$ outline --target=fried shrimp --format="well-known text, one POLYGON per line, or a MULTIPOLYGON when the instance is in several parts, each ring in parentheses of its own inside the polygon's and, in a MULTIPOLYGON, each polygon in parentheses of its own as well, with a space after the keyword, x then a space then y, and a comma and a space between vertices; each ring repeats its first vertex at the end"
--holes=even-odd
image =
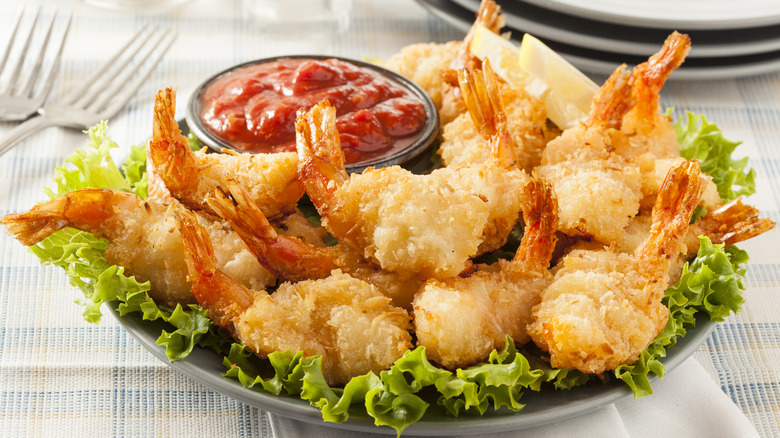
MULTIPOLYGON (((742 198, 737 198, 708 213, 700 219, 690 225, 684 240, 687 251, 681 253, 672 263, 670 278, 672 283, 678 279, 684 263, 696 255, 700 245, 699 236, 706 236, 712 243, 730 245, 753 238, 774 228, 775 223, 767 218, 760 218, 758 209, 744 203, 742 198)), ((631 220, 618 247, 622 252, 633 252, 650 234, 652 222, 648 215, 640 215, 631 220)))
POLYGON ((257 154, 244 153, 240 154, 208 154, 202 151, 194 152, 190 149, 186 138, 181 134, 174 116, 175 104, 175 92, 169 88, 159 92, 156 97, 154 111, 153 137, 149 147, 150 156, 159 177, 173 196, 191 209, 210 211, 204 199, 217 187, 224 184, 224 175, 231 174, 238 178, 251 194, 257 205, 270 219, 292 213, 295 209, 297 202, 303 194, 303 188, 297 180, 297 158, 295 153, 257 154))
POLYGON ((383 294, 391 298, 394 306, 411 309, 411 300, 422 283, 418 278, 383 270, 340 245, 325 247, 318 247, 292 236, 280 235, 251 200, 248 194, 235 179, 227 177, 227 187, 218 190, 206 200, 212 208, 233 227, 262 265, 281 280, 295 282, 311 279, 320 279, 328 277, 333 270, 337 269, 376 286, 383 294))
POLYGON ((393 364, 411 345, 409 316, 405 310, 389 305, 390 299, 381 294, 374 286, 336 270, 326 279, 304 281, 293 284, 284 283, 271 295, 262 290, 252 291, 233 280, 218 268, 213 247, 207 234, 191 212, 178 208, 175 212, 182 239, 192 292, 199 304, 206 308, 216 324, 230 332, 258 356, 264 357, 275 351, 301 351, 307 356, 320 355, 322 359, 322 371, 327 382, 332 385, 346 383, 353 377, 372 371, 378 373, 393 364))
POLYGON ((519 214, 523 188, 529 177, 521 170, 511 171, 494 163, 487 163, 483 166, 465 166, 455 169, 443 168, 426 175, 418 175, 396 166, 379 169, 369 169, 361 174, 346 175, 334 123, 335 111, 326 101, 307 111, 299 112, 297 124, 297 144, 299 156, 299 177, 312 201, 323 218, 323 225, 340 243, 388 271, 413 273, 422 278, 434 277, 443 278, 455 276, 470 266, 471 257, 500 246, 513 226, 519 214))
MULTIPOLYGON (((454 120, 443 127, 443 139, 439 149, 443 164, 447 166, 458 166, 486 162, 490 157, 490 150, 485 143, 490 140, 493 130, 500 129, 503 139, 513 150, 519 167, 528 172, 541 163, 542 152, 550 140, 559 134, 559 130, 548 126, 546 111, 542 102, 524 91, 499 80, 489 65, 488 59, 483 60, 484 85, 476 83, 486 91, 468 90, 475 87, 464 81, 464 70, 459 70, 459 84, 468 112, 461 114, 454 120), (493 104, 494 117, 500 117, 500 125, 496 128, 492 127, 494 120, 474 117, 480 113, 477 98, 467 96, 469 92, 479 95, 487 94, 482 100, 489 98, 493 104)), ((478 70, 473 63, 469 69, 478 70)))
MULTIPOLYGON (((660 114, 659 93, 666 79, 683 61, 690 44, 688 36, 674 32, 666 41, 662 49, 630 73, 624 65, 619 66, 605 82, 594 99, 588 120, 563 132, 561 136, 549 142, 542 156, 542 165, 536 169, 544 177, 552 182, 561 201, 560 208, 561 231, 568 235, 590 237, 603 244, 619 241, 625 228, 643 205, 649 210, 653 204, 662 178, 668 168, 685 161, 680 157, 676 135, 668 117, 660 114)), ((704 203, 709 206, 720 204, 714 185, 710 184, 704 203)))
POLYGON ((411 79, 423 88, 430 96, 439 110, 441 123, 445 124, 451 121, 466 110, 458 87, 456 72, 467 66, 471 59, 470 44, 477 26, 483 26, 498 34, 504 26, 505 21, 500 8, 493 0, 482 0, 472 27, 462 41, 453 41, 441 44, 433 43, 419 43, 404 47, 395 55, 383 63, 385 67, 393 70, 411 79))
POLYGON ((450 369, 467 366, 484 361, 494 349, 502 347, 508 334, 520 346, 531 340, 524 327, 531 322, 532 308, 539 303, 542 291, 550 284, 552 277, 548 270, 556 239, 557 206, 551 187, 540 180, 533 180, 526 188, 530 202, 524 210, 525 230, 521 243, 513 260, 502 260, 490 266, 479 265, 476 273, 466 278, 456 277, 442 281, 428 280, 413 301, 415 331, 418 340, 416 345, 425 347, 428 358, 450 369))
MULTIPOLYGON (((125 268, 125 274, 134 276, 141 282, 150 281, 150 296, 159 303, 172 306, 178 303, 194 303, 190 285, 186 279, 186 269, 181 242, 174 219, 168 205, 152 200, 145 201, 133 194, 118 191, 97 189, 85 189, 66 194, 62 197, 37 205, 27 212, 8 215, 0 218, 0 223, 6 226, 8 233, 27 246, 36 244, 56 231, 69 226, 109 240, 105 255, 108 262, 125 268)), ((275 283, 273 275, 263 268, 248 250, 245 245, 225 223, 206 216, 198 216, 199 219, 218 248, 217 257, 219 267, 249 287, 262 288, 275 283)))
POLYGON ((668 284, 670 265, 674 257, 685 250, 683 241, 687 232, 692 213, 706 184, 708 177, 701 174, 698 161, 692 160, 670 171, 659 193, 652 215, 652 227, 648 236, 632 254, 622 253, 614 249, 588 250, 573 250, 561 260, 552 283, 543 293, 541 302, 534 312, 533 321, 528 327, 528 332, 535 343, 550 354, 550 364, 556 368, 575 368, 586 373, 599 374, 623 364, 632 364, 664 327, 668 318, 668 310, 661 302, 668 284))

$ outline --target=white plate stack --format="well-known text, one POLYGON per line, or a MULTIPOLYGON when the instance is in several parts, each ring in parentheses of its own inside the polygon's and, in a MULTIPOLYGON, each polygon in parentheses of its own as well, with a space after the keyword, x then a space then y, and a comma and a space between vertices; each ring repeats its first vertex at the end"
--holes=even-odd
MULTIPOLYGON (((642 62, 659 49, 667 36, 676 30, 691 36, 692 48, 686 61, 674 77, 678 79, 714 79, 731 78, 780 71, 780 0, 512 0, 496 0, 504 12, 508 29, 517 44, 525 33, 531 33, 583 71, 608 74, 620 63, 632 65, 642 62)), ((438 16, 463 29, 468 29, 472 25, 480 0, 418 0, 419 3, 438 16)))

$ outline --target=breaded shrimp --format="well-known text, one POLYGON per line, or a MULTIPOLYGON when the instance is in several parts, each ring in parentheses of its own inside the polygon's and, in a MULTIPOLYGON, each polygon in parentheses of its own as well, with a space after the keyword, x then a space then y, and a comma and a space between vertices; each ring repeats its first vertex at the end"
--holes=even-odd
POLYGON ((467 66, 472 59, 470 52, 470 44, 477 26, 483 26, 497 34, 506 24, 500 8, 493 0, 482 0, 473 25, 462 41, 453 41, 441 44, 433 43, 419 43, 404 47, 395 55, 383 63, 385 67, 393 70, 413 80, 429 94, 439 110, 441 123, 445 125, 466 111, 458 86, 456 72, 467 66))
MULTIPOLYGON (((174 219, 168 205, 155 200, 144 201, 136 195, 117 191, 97 189, 85 189, 66 194, 62 197, 37 205, 27 212, 8 215, 0 218, 0 223, 6 226, 8 233, 27 246, 34 245, 57 231, 69 226, 109 240, 105 256, 108 262, 125 268, 125 274, 134 276, 141 282, 150 281, 150 295, 157 303, 172 306, 176 304, 195 303, 190 286, 186 279, 186 269, 181 242, 174 219)), ((243 284, 255 288, 263 288, 276 282, 274 276, 262 267, 240 239, 226 223, 201 215, 199 219, 218 248, 217 259, 220 267, 243 284)))
MULTIPOLYGON (((698 220, 690 225, 684 240, 686 251, 681 253, 672 263, 670 274, 671 283, 676 282, 682 270, 684 263, 694 257, 698 251, 700 245, 699 236, 707 236, 712 243, 730 245, 755 237, 774 228, 775 223, 767 218, 759 218, 759 211, 754 207, 744 204, 742 198, 737 198, 708 213, 698 220)), ((619 246, 620 251, 629 253, 634 251, 649 236, 652 222, 649 215, 639 215, 632 219, 625 231, 619 246)))
POLYGON ((248 194, 235 179, 227 177, 228 186, 217 191, 206 200, 212 208, 233 227, 262 265, 283 281, 296 282, 311 279, 327 278, 333 270, 337 269, 376 286, 385 295, 392 299, 393 305, 407 309, 411 309, 411 300, 423 282, 413 276, 383 270, 343 246, 318 247, 293 236, 279 235, 252 201, 248 194))
POLYGON ((599 374, 623 364, 632 364, 664 327, 668 318, 668 310, 661 302, 669 282, 670 265, 674 257, 685 250, 683 241, 688 230, 689 221, 709 177, 701 174, 698 162, 693 160, 670 171, 659 193, 653 212, 653 222, 650 234, 631 255, 610 248, 599 250, 575 250, 566 255, 559 264, 553 281, 543 293, 540 305, 534 310, 533 321, 528 327, 528 332, 535 343, 550 354, 550 364, 556 368, 574 368, 586 373, 599 374))
POLYGON ((174 116, 175 104, 175 92, 169 88, 159 92, 155 98, 153 138, 149 146, 150 156, 158 175, 173 196, 191 209, 209 211, 205 198, 217 187, 224 184, 224 175, 231 174, 238 178, 251 194, 256 203, 268 218, 273 218, 292 213, 304 191, 296 176, 297 157, 295 153, 259 154, 239 153, 208 154, 203 151, 193 152, 190 148, 186 139, 180 132, 174 116))
POLYGON ((525 230, 521 243, 513 260, 500 260, 491 266, 479 265, 477 272, 467 278, 456 277, 442 281, 428 280, 415 298, 413 304, 417 346, 425 346, 428 358, 450 369, 467 366, 484 361, 494 349, 502 347, 508 334, 519 346, 531 340, 524 327, 531 322, 532 308, 539 303, 542 291, 550 284, 552 277, 548 270, 556 239, 557 206, 551 187, 540 180, 533 180, 526 188, 530 202, 524 210, 525 230))
POLYGON ((321 355, 323 376, 329 384, 344 384, 354 377, 372 371, 378 374, 400 358, 411 345, 409 314, 402 309, 390 306, 390 300, 369 284, 336 270, 328 278, 294 283, 284 283, 271 295, 262 290, 251 291, 222 272, 217 266, 213 247, 208 236, 191 212, 178 207, 175 212, 182 239, 192 292, 199 304, 208 309, 210 318, 246 345, 249 350, 262 357, 276 351, 302 351, 306 356, 321 355))
MULTIPOLYGON (((680 160, 658 162, 659 170, 685 160, 680 158, 676 135, 668 117, 661 115, 658 103, 660 89, 667 78, 684 60, 690 42, 687 36, 673 32, 662 49, 645 63, 636 67, 632 76, 623 65, 619 66, 607 80, 595 97, 588 120, 563 132, 561 136, 549 142, 542 156, 542 166, 537 168, 538 173, 552 182, 560 199, 561 231, 570 236, 590 237, 603 244, 619 241, 625 228, 643 205, 649 210, 652 206, 660 184, 655 161, 673 156, 680 160)), ((720 203, 713 185, 709 186, 705 203, 720 203)))
POLYGON ((523 187, 527 182, 527 175, 520 170, 510 171, 494 163, 481 166, 465 166, 454 170, 449 168, 439 169, 427 175, 417 175, 397 166, 367 170, 361 174, 346 175, 334 123, 335 111, 326 101, 307 111, 299 111, 297 123, 297 144, 299 156, 299 177, 312 201, 322 216, 325 228, 345 246, 357 252, 364 258, 375 261, 383 269, 401 273, 415 273, 421 278, 433 277, 444 278, 455 276, 470 266, 470 258, 501 245, 513 226, 519 213, 523 187))
POLYGON ((595 159, 604 160, 617 153, 625 161, 641 160, 648 153, 652 159, 679 157, 679 144, 670 117, 662 115, 659 102, 661 89, 668 78, 683 62, 690 48, 690 38, 686 35, 675 32, 668 37, 660 51, 649 58, 647 62, 637 65, 632 72, 627 72, 625 64, 619 66, 605 82, 595 97, 587 120, 579 125, 564 131, 560 137, 549 143, 542 156, 542 164, 551 164, 567 161, 586 161, 595 159))
MULTIPOLYGON (((490 98, 497 103, 497 113, 503 118, 501 128, 508 135, 520 168, 528 172, 541 163, 541 155, 548 142, 560 133, 556 128, 547 124, 547 114, 543 104, 540 100, 531 96, 522 89, 515 88, 497 78, 489 65, 483 65, 485 81, 489 86, 487 91, 495 96, 490 98)), ((460 80, 460 88, 469 111, 460 115, 451 122, 444 126, 439 153, 445 166, 458 166, 486 162, 490 156, 490 149, 485 145, 490 136, 484 129, 490 126, 487 121, 475 119, 473 110, 474 105, 469 106, 463 82, 460 80)), ((483 64, 490 64, 486 58, 483 64)), ((473 63, 471 69, 476 69, 473 63)))
POLYGON ((559 200, 560 231, 569 236, 579 236, 593 239, 602 244, 607 244, 619 240, 631 218, 638 213, 642 197, 641 186, 641 173, 636 166, 604 161, 595 160, 583 162, 569 161, 552 165, 539 166, 536 170, 540 176, 552 184, 559 200))

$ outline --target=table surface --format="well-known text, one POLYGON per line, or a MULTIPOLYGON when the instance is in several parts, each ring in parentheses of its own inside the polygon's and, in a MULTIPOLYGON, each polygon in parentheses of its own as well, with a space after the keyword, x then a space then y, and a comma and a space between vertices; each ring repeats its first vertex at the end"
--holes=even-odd
MULTIPOLYGON (((195 431, 203 436, 273 436, 264 412, 216 393, 170 369, 146 351, 107 314, 98 326, 84 322, 76 300, 81 292, 69 286, 61 269, 40 266, 36 258, 17 242, 3 235, 0 243, 0 435, 69 436, 86 431, 98 436, 190 435, 195 431)), ((194 0, 173 9, 123 13, 101 10, 76 1, 42 0, 44 13, 51 13, 53 6, 73 10, 73 20, 54 94, 59 95, 87 74, 146 21, 176 29, 178 37, 170 51, 124 110, 109 122, 109 133, 122 147, 115 156, 121 157, 151 134, 153 98, 157 90, 171 85, 179 90, 178 114, 183 115, 183 106, 194 87, 207 76, 235 64, 268 56, 298 53, 330 54, 355 58, 385 59, 407 44, 426 41, 441 42, 463 38, 463 32, 433 16, 411 0, 383 1, 353 0, 349 31, 337 36, 309 38, 305 35, 268 36, 259 32, 241 15, 241 1, 194 0)), ((774 230, 760 238, 740 245, 751 255, 746 278, 746 302, 741 313, 719 324, 712 335, 694 355, 763 436, 773 436, 780 427, 780 251, 780 232, 774 230)), ((737 154, 750 156, 750 165, 756 170, 758 192, 748 201, 777 222, 780 202, 780 73, 730 80, 708 81, 671 81, 663 90, 662 105, 705 114, 720 126, 727 138, 744 142, 737 154)), ((50 183, 55 167, 75 149, 86 144, 86 135, 73 130, 51 127, 29 138, 0 160, 0 215, 25 210, 44 198, 42 187, 50 183)), ((19 7, 17 1, 0 0, 0 37, 4 41, 19 7)), ((0 134, 14 125, 0 123, 0 134)))

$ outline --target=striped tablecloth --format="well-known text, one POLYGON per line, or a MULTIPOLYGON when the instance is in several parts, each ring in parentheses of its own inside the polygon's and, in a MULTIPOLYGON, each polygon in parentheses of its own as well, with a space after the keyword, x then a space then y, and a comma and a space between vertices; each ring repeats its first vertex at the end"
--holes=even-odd
MULTIPOLYGON (((122 436, 275 436, 265 412, 214 392, 174 371, 142 348, 109 315, 97 326, 82 321, 81 308, 73 303, 81 293, 68 286, 62 270, 40 266, 36 258, 17 242, 3 235, 0 239, 0 436, 122 436)), ((125 109, 110 121, 109 133, 122 147, 116 157, 121 157, 151 134, 153 96, 160 87, 173 86, 179 90, 178 114, 183 114, 183 107, 192 89, 206 76, 237 63, 268 56, 297 53, 333 54, 357 58, 386 58, 406 44, 424 41, 445 41, 463 38, 463 32, 429 14, 412 0, 353 0, 349 31, 339 36, 311 39, 305 35, 263 36, 242 17, 240 0, 193 0, 173 9, 122 13, 100 10, 76 1, 43 0, 43 14, 50 14, 54 6, 73 10, 73 22, 54 94, 60 94, 95 68, 145 21, 174 28, 179 36, 169 53, 125 109)), ((777 436, 780 423, 780 234, 777 230, 741 246, 750 252, 743 312, 722 322, 694 357, 755 427, 761 437, 777 436)), ((663 105, 705 114, 720 126, 727 138, 744 141, 738 153, 748 155, 757 173, 758 193, 749 200, 767 216, 779 221, 780 189, 780 73, 734 80, 670 82, 663 91, 663 105)), ((41 188, 52 180, 54 168, 73 150, 85 144, 85 135, 71 130, 51 128, 36 134, 0 159, 0 214, 25 210, 44 198, 41 188)), ((4 43, 20 2, 0 0, 0 37, 4 43)), ((0 133, 14 125, 0 122, 0 133)))

